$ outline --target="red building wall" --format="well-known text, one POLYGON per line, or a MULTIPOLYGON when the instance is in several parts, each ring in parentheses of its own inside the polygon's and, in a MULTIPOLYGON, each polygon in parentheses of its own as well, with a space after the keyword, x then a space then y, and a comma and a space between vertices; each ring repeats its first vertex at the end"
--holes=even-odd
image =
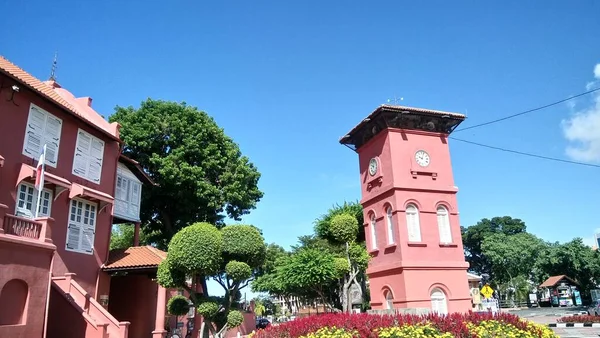
POLYGON ((13 239, 2 237, 0 241, 0 265, 2 269, 0 275, 0 337, 14 337, 41 338, 43 333, 46 303, 49 284, 49 272, 55 247, 49 244, 39 243, 29 245, 21 243, 20 239, 13 239))
POLYGON ((126 276, 115 276, 111 278, 110 289, 111 290, 108 311, 119 321, 128 321, 131 323, 129 327, 129 338, 144 338, 151 337, 154 329, 156 313, 158 284, 145 275, 128 275, 126 276))
MULTIPOLYGON (((9 208, 7 212, 12 214, 15 210, 17 179, 22 162, 35 167, 37 161, 22 154, 25 132, 31 102, 62 120, 62 126, 57 167, 46 166, 46 171, 70 181, 110 195, 114 197, 116 169, 120 149, 118 143, 61 108, 29 90, 23 85, 19 85, 20 91, 14 94, 14 102, 4 99, 12 94, 4 88, 0 95, 0 153, 5 159, 4 167, 0 171, 0 203, 6 204, 9 208), (105 142, 100 184, 96 184, 72 174, 73 161, 78 127, 105 142)), ((112 222, 112 209, 110 205, 97 215, 94 249, 94 255, 65 251, 67 225, 69 214, 69 192, 65 191, 52 203, 51 214, 55 221, 52 231, 52 239, 57 248, 53 271, 54 275, 62 275, 68 272, 77 273, 75 278, 92 296, 97 296, 96 291, 99 268, 107 260, 112 222)), ((18 83, 0 73, 0 82, 8 85, 18 83)))

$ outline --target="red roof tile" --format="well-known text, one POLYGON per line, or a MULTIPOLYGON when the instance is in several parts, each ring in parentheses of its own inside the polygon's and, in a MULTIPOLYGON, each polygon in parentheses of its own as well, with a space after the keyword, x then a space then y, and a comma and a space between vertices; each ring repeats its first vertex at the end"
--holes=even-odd
POLYGON ((160 263, 167 257, 167 253, 163 251, 150 246, 141 246, 137 247, 131 247, 127 249, 110 250, 108 262, 101 268, 105 271, 114 270, 122 270, 146 268, 157 268, 160 263))
POLYGON ((539 286, 540 287, 553 287, 563 279, 566 279, 572 283, 577 284, 579 284, 577 282, 565 275, 560 275, 556 276, 553 276, 549 277, 546 281, 539 286))
POLYGON ((94 110, 90 107, 82 103, 86 98, 76 98, 69 92, 53 81, 49 81, 43 82, 31 75, 2 56, 0 56, 0 70, 21 83, 57 105, 71 114, 84 121, 113 139, 119 140, 118 123, 110 123, 94 110))

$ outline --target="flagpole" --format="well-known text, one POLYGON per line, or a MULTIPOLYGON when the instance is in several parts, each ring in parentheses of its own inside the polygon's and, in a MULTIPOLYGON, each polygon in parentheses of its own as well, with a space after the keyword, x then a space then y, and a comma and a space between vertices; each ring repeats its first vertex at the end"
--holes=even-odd
POLYGON ((39 180, 38 193, 36 207, 34 219, 37 219, 39 214, 42 192, 44 185, 45 162, 46 144, 44 144, 42 152, 43 156, 40 156, 40 161, 43 163, 38 163, 38 166, 42 165, 41 166, 41 173, 39 173, 40 176, 36 179, 39 180))

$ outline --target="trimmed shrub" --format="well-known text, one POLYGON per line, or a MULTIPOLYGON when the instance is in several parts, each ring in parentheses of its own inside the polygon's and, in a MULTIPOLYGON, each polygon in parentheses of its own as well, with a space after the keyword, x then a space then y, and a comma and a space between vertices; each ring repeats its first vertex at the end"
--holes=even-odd
POLYGON ((190 308, 188 299, 180 294, 169 299, 167 306, 168 313, 172 315, 181 316, 187 314, 190 308))
POLYGON ((182 229, 173 236, 168 247, 168 259, 173 268, 185 272, 190 275, 196 274, 209 275, 216 273, 221 266, 222 262, 223 237, 220 231, 214 226, 208 223, 202 222, 193 224, 182 229))

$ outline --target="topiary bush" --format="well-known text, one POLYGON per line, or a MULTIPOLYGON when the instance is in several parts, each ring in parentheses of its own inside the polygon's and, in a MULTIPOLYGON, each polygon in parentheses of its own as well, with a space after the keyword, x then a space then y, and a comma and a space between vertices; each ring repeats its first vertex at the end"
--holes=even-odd
POLYGON ((240 311, 236 310, 233 310, 228 313, 227 318, 227 324, 229 328, 234 328, 239 326, 243 323, 244 319, 243 315, 240 311))
POLYGON ((333 216, 330 223, 329 231, 334 238, 338 241, 342 243, 351 242, 355 240, 359 229, 359 225, 357 219, 352 215, 347 213, 344 213, 333 216))
POLYGON ((173 236, 168 247, 168 258, 173 268, 193 274, 196 273, 204 275, 210 275, 216 273, 219 269, 222 263, 223 237, 221 232, 214 226, 208 223, 201 222, 189 226, 182 229, 173 236))
POLYGON ((180 270, 174 269, 170 262, 168 258, 159 264, 157 272, 157 278, 158 284, 166 288, 176 288, 184 285, 186 277, 184 272, 180 270))
POLYGON ((211 301, 207 301, 202 303, 197 306, 197 313, 206 318, 210 318, 214 317, 217 313, 219 309, 219 304, 215 302, 211 301))
POLYGON ((247 264, 243 262, 233 261, 229 261, 226 266, 225 271, 228 277, 232 279, 234 282, 243 281, 250 278, 252 275, 252 271, 251 267, 247 264))
POLYGON ((187 298, 181 295, 177 295, 168 300, 167 309, 169 314, 177 316, 181 316, 187 314, 189 310, 190 307, 189 302, 187 298))
POLYGON ((262 265, 266 257, 266 247, 264 239, 256 227, 248 225, 229 225, 221 229, 223 241, 223 249, 222 247, 224 261, 230 261, 234 260, 239 262, 243 262, 247 264, 251 267, 257 267, 262 265))

